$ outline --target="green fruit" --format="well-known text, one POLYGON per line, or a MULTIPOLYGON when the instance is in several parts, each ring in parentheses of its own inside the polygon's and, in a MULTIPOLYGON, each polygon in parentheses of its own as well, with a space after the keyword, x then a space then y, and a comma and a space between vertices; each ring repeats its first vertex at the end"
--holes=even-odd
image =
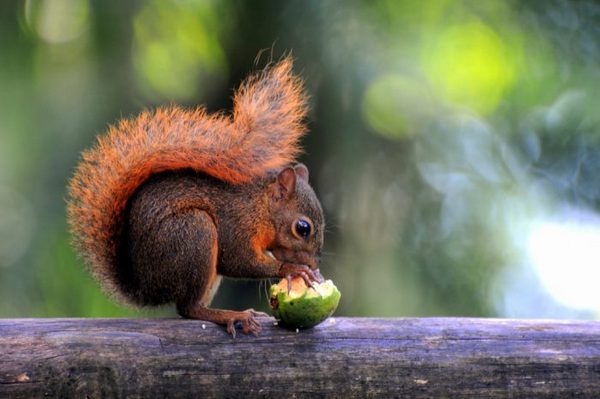
POLYGON ((341 296, 340 292, 330 279, 320 284, 314 284, 313 287, 308 287, 302 278, 297 277, 292 280, 291 289, 288 294, 288 281, 284 279, 270 287, 270 302, 273 314, 280 322, 284 326, 290 328, 310 328, 320 323, 333 314, 337 307, 341 296))

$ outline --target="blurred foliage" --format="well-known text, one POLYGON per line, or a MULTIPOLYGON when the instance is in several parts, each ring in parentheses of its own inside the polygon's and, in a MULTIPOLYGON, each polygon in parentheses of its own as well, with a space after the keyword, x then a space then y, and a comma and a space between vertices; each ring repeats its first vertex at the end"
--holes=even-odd
POLYGON ((134 38, 132 58, 140 83, 140 91, 152 90, 155 96, 177 100, 189 100, 207 92, 207 88, 214 84, 215 79, 223 84, 222 77, 227 74, 227 69, 222 46, 219 39, 219 34, 230 26, 218 16, 227 16, 227 9, 219 9, 209 1, 195 2, 167 2, 156 0, 145 4, 135 17, 133 22, 134 30, 134 38))
MULTIPOLYGON (((65 220, 65 187, 81 152, 110 124, 148 107, 177 102, 185 105, 204 104, 212 111, 231 107, 232 89, 250 72, 291 50, 313 100, 304 161, 309 165, 313 183, 325 207, 329 226, 322 272, 335 281, 343 295, 339 314, 391 316, 459 315, 468 316, 597 317, 600 300, 582 303, 554 295, 544 276, 552 259, 577 259, 582 268, 571 274, 567 264, 559 265, 562 294, 575 295, 584 282, 598 278, 599 255, 579 249, 575 255, 566 244, 541 240, 538 226, 586 225, 585 229, 599 234, 600 173, 600 4, 593 1, 532 0, 527 2, 492 0, 271 1, 154 0, 148 1, 29 0, 0 3, 0 316, 94 316, 174 314, 170 307, 157 310, 127 310, 105 297, 72 250, 65 220), (550 256, 535 256, 544 247, 550 256)), ((216 306, 266 308, 265 284, 226 281, 216 298, 216 306)))

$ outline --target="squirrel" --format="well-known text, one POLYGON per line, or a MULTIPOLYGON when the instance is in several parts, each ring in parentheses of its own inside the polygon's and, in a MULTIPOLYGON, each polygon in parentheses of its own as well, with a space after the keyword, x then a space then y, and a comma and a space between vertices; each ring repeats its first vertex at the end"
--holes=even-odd
POLYGON ((76 249, 103 288, 119 300, 138 306, 153 306, 174 303, 179 315, 185 318, 205 320, 224 325, 233 337, 240 324, 244 333, 258 334, 261 326, 256 317, 263 314, 252 309, 237 311, 209 308, 222 276, 249 279, 301 277, 309 284, 323 280, 318 268, 324 236, 324 216, 319 200, 310 185, 308 168, 295 160, 300 151, 299 141, 307 130, 304 121, 308 108, 302 80, 292 72, 292 59, 287 57, 248 77, 235 93, 232 114, 208 114, 204 108, 186 109, 174 105, 143 112, 135 118, 122 120, 97 139, 96 145, 83 153, 68 187, 67 214, 76 249))

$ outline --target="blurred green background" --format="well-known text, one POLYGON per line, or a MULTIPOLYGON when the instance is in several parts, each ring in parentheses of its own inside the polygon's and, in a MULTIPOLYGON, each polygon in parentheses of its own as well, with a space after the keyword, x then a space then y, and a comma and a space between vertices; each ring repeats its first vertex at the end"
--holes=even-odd
MULTIPOLYGON (((305 79, 312 105, 303 161, 310 167, 312 182, 325 207, 328 223, 323 273, 334 280, 343 294, 339 315, 368 316, 419 316, 444 315, 521 317, 596 318, 600 315, 600 172, 600 3, 593 1, 532 0, 528 1, 389 0, 273 1, 151 1, 28 0, 0 2, 0 317, 66 316, 174 315, 173 309, 129 310, 106 298, 72 250, 65 218, 65 187, 84 148, 120 118, 163 104, 205 105, 212 111, 231 108, 232 89, 250 72, 290 51, 296 59, 295 70, 305 79)), ((226 281, 215 300, 216 306, 265 309, 265 283, 226 281)))

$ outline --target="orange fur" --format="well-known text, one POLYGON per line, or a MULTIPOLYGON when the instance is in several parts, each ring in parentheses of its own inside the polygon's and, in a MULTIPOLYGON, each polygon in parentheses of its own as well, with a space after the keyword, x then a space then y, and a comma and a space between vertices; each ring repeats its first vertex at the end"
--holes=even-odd
POLYGON ((276 235, 276 230, 272 226, 258 225, 256 227, 256 231, 255 235, 251 238, 251 246, 257 258, 267 262, 268 264, 268 260, 264 252, 275 241, 276 235))
POLYGON ((210 275, 208 279, 208 283, 203 295, 200 299, 199 303, 203 306, 209 306, 219 286, 221 281, 221 277, 217 273, 218 247, 218 241, 216 238, 212 240, 212 250, 211 252, 212 256, 210 262, 210 275))
POLYGON ((109 128, 108 133, 98 139, 95 147, 83 153, 81 161, 69 185, 68 217, 76 245, 95 275, 109 284, 109 289, 114 276, 113 269, 116 265, 116 243, 123 225, 123 213, 129 199, 138 187, 153 174, 164 171, 188 168, 204 173, 232 184, 244 183, 265 175, 267 171, 280 168, 294 161, 300 150, 298 141, 305 132, 304 120, 307 110, 301 79, 292 74, 292 60, 287 58, 247 79, 235 94, 233 116, 229 117, 222 114, 208 115, 204 109, 184 109, 174 106, 144 112, 134 119, 124 120, 109 128))

